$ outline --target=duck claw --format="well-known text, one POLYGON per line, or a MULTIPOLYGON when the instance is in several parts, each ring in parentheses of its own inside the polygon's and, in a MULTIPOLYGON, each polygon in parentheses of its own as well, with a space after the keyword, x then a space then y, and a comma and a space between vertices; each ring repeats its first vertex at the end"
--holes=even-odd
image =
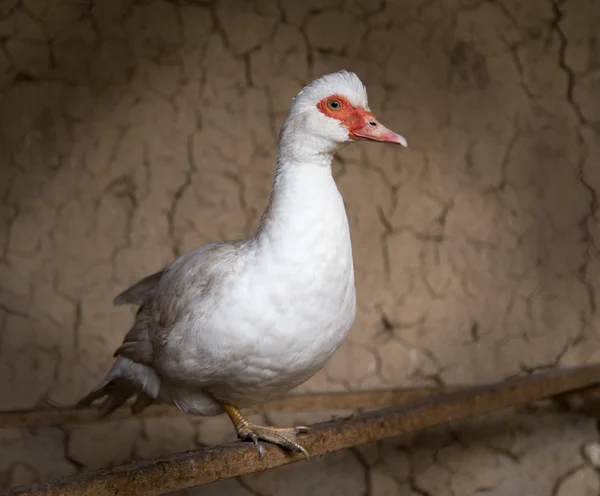
POLYGON ((311 457, 306 450, 297 440, 297 434, 301 434, 309 432, 309 428, 305 426, 301 426, 289 428, 277 428, 260 426, 249 423, 239 427, 238 434, 238 439, 245 441, 251 441, 255 443, 259 452, 259 457, 263 459, 265 452, 264 447, 258 443, 259 440, 275 444, 285 449, 296 452, 302 453, 307 460, 311 457))

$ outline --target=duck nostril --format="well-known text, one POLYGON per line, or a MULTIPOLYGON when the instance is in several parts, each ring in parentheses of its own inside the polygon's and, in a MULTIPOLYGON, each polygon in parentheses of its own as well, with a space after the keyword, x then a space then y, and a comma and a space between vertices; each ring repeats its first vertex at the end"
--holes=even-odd
POLYGON ((373 127, 376 127, 377 126, 377 122, 372 120, 370 122, 369 120, 369 125, 373 127))

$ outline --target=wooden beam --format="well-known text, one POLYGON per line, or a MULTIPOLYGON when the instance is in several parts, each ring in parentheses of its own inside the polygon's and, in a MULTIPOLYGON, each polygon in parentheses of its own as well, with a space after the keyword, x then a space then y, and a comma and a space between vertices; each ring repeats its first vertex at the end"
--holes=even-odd
MULTIPOLYGON (((434 426, 549 398, 595 386, 600 383, 600 366, 589 366, 534 374, 530 376, 422 399, 411 404, 391 407, 358 415, 350 419, 313 425, 311 432, 301 437, 301 441, 312 457, 318 456, 387 438, 411 433, 434 426)), ((133 463, 110 469, 88 472, 38 485, 13 489, 8 495, 47 496, 106 496, 110 495, 129 496, 140 495, 155 496, 267 469, 302 460, 302 455, 286 452, 275 446, 264 443, 265 455, 262 460, 253 444, 237 442, 231 444, 186 452, 148 462, 133 463)))
MULTIPOLYGON (((423 388, 332 393, 306 394, 296 394, 279 397, 243 411, 247 414, 293 412, 319 412, 372 409, 407 403, 442 393, 455 390, 460 388, 423 388)), ((105 417, 100 417, 96 408, 88 408, 58 407, 34 410, 0 411, 0 428, 29 428, 92 423, 140 418, 150 418, 174 416, 190 416, 171 405, 161 404, 151 406, 137 414, 132 414, 129 408, 122 408, 105 417)))

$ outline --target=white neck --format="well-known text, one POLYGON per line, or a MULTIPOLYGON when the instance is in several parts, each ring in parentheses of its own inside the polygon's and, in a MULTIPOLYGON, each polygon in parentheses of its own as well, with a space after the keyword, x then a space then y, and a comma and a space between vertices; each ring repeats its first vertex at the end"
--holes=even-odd
POLYGON ((291 266, 301 262, 310 252, 314 258, 319 256, 313 253, 319 249, 323 251, 341 249, 338 245, 343 244, 343 248, 351 251, 348 224, 343 201, 333 178, 331 168, 334 153, 340 148, 339 144, 330 138, 307 130, 305 116, 292 110, 282 126, 279 143, 278 164, 270 200, 261 220, 261 225, 254 239, 258 244, 259 250, 269 254, 271 260, 280 259, 291 266))
POLYGON ((268 243, 279 242, 287 238, 302 238, 303 233, 308 235, 312 224, 329 215, 329 211, 340 196, 331 173, 331 160, 324 156, 321 160, 310 163, 279 163, 277 169, 270 200, 261 220, 261 226, 257 234, 259 238, 268 243))
POLYGON ((325 251, 343 249, 350 249, 350 239, 347 219, 343 201, 333 178, 331 170, 332 155, 328 154, 315 154, 310 162, 285 162, 279 161, 270 201, 261 220, 261 225, 255 238, 261 250, 268 252, 270 257, 283 260, 292 265, 296 262, 300 263, 317 250, 325 251))

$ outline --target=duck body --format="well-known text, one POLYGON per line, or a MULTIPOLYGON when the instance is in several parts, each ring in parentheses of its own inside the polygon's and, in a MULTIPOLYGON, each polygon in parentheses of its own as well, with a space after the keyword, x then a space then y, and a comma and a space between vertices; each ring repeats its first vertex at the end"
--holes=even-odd
POLYGON ((181 408, 195 414, 212 415, 222 411, 219 401, 245 406, 261 402, 301 384, 320 369, 345 340, 354 322, 356 307, 351 239, 343 201, 327 165, 297 167, 281 172, 278 188, 273 199, 273 215, 255 237, 235 245, 223 244, 209 245, 178 259, 164 274, 158 284, 153 299, 156 308, 178 308, 171 323, 153 330, 156 353, 154 364, 163 381, 161 396, 169 398, 181 408), (172 290, 186 284, 187 274, 201 273, 202 277, 192 276, 190 289, 172 290), (205 292, 203 286, 194 283, 199 280, 212 280, 213 290, 205 292))
POLYGON ((306 86, 295 98, 280 133, 278 163, 271 196, 256 233, 250 239, 210 244, 183 255, 164 269, 144 278, 116 297, 115 304, 133 304, 139 307, 134 323, 115 355, 113 366, 100 384, 79 402, 77 406, 87 406, 102 398, 100 409, 105 416, 134 396, 136 400, 131 408, 137 412, 155 401, 172 403, 186 412, 202 415, 213 415, 225 411, 232 421, 240 439, 265 440, 308 455, 294 437, 305 427, 282 429, 257 426, 247 421, 238 410, 285 392, 302 383, 319 371, 345 340, 355 320, 356 304, 351 238, 343 199, 332 176, 331 165, 334 155, 341 147, 359 139, 407 145, 405 139, 381 125, 369 110, 365 86, 355 74, 341 71, 323 77, 306 86))

